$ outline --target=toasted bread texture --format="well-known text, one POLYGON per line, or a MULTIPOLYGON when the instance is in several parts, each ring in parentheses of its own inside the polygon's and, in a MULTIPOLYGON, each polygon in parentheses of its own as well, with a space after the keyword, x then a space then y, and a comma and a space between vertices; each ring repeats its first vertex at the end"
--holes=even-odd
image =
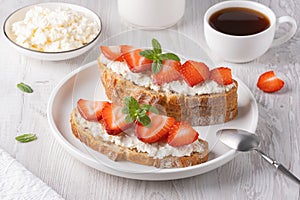
POLYGON ((193 126, 203 126, 224 123, 233 119, 238 115, 238 97, 237 93, 238 83, 234 80, 235 87, 234 85, 229 91, 221 93, 208 94, 189 96, 172 92, 163 92, 152 90, 152 89, 137 85, 130 81, 125 79, 122 75, 116 74, 98 59, 99 67, 101 71, 101 80, 107 96, 111 101, 118 104, 122 104, 126 96, 132 96, 139 101, 139 103, 155 104, 161 107, 160 111, 165 115, 173 117, 179 121, 188 121, 193 126))
MULTIPOLYGON (((73 133, 78 139, 89 147, 105 155, 109 158, 115 161, 128 161, 144 165, 153 166, 159 168, 178 168, 191 166, 199 164, 208 161, 208 144, 205 140, 198 139, 201 144, 203 151, 199 152, 193 152, 188 156, 177 157, 175 156, 167 156, 162 158, 158 158, 152 157, 146 152, 139 152, 134 148, 131 149, 123 146, 118 145, 113 142, 105 140, 99 135, 100 133, 95 134, 91 128, 87 126, 88 122, 83 120, 78 112, 77 108, 74 108, 71 114, 70 121, 73 133)), ((92 123, 97 123, 96 121, 92 123)), ((115 137, 114 135, 110 137, 115 137)))

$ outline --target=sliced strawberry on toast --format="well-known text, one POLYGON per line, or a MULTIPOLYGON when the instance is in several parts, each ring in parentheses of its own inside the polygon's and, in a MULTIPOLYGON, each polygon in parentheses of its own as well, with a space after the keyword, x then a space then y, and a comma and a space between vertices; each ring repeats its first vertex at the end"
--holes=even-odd
POLYGON ((172 60, 165 60, 162 62, 162 66, 161 69, 157 74, 153 74, 153 83, 160 85, 164 85, 162 84, 167 83, 174 81, 179 80, 182 78, 180 73, 179 72, 181 65, 182 64, 178 61, 172 60))
POLYGON ((158 141, 163 138, 165 138, 171 128, 175 122, 175 120, 173 117, 169 117, 162 115, 160 115, 149 112, 149 117, 151 120, 151 124, 148 126, 144 126, 139 123, 138 122, 135 128, 135 135, 142 141, 146 143, 153 143, 158 141))
POLYGON ((123 58, 126 62, 128 66, 131 71, 137 73, 149 70, 153 61, 146 58, 140 55, 140 52, 143 50, 141 49, 135 49, 133 50, 123 54, 123 58))
POLYGON ((280 79, 275 75, 274 71, 269 71, 267 72, 266 72, 261 75, 260 76, 257 83, 257 87, 265 92, 271 93, 274 92, 279 91, 284 85, 284 81, 280 79))
POLYGON ((229 68, 223 67, 219 67, 212 70, 211 69, 210 75, 210 79, 215 81, 216 82, 221 85, 228 85, 233 83, 232 75, 231 73, 231 69, 229 68))
POLYGON ((126 115, 122 113, 122 107, 114 104, 109 103, 105 105, 102 111, 102 121, 107 133, 111 135, 116 135, 124 131, 130 127, 133 123, 127 123, 125 120, 126 115))
POLYGON ((193 60, 188 60, 181 66, 180 70, 179 70, 183 78, 190 87, 192 87, 208 79, 210 74, 209 69, 204 63, 200 62, 192 61, 193 60))
POLYGON ((93 101, 81 99, 79 99, 77 103, 77 108, 82 117, 89 121, 98 121, 102 119, 102 111, 106 104, 108 104, 108 102, 104 101, 93 101))
POLYGON ((168 144, 175 147, 177 146, 181 146, 190 144, 194 142, 194 141, 198 139, 198 132, 193 129, 191 125, 187 122, 176 122, 171 128, 169 132, 168 140, 168 144))
POLYGON ((123 61, 122 54, 123 54, 131 50, 134 47, 132 47, 128 45, 121 45, 119 46, 100 46, 101 51, 104 56, 108 59, 114 61, 118 61, 122 62, 123 61))

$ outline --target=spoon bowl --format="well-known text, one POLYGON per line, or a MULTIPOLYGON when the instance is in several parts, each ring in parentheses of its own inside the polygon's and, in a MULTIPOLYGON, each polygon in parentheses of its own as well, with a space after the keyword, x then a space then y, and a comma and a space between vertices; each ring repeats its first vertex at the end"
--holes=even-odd
POLYGON ((217 136, 220 140, 223 143, 229 147, 238 151, 246 152, 257 148, 258 147, 260 143, 260 139, 259 138, 256 134, 248 132, 248 131, 237 129, 222 129, 217 131, 217 136))

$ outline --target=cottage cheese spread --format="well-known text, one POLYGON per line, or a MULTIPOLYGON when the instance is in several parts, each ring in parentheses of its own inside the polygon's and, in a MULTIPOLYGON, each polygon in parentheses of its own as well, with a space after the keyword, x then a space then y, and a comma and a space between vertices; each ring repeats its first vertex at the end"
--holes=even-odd
POLYGON ((114 72, 121 75, 126 79, 140 86, 148 87, 156 91, 171 92, 175 92, 179 94, 192 96, 205 94, 222 93, 229 90, 235 86, 235 83, 227 85, 220 85, 213 80, 209 80, 194 86, 195 87, 191 87, 186 84, 185 81, 175 81, 168 83, 166 83, 161 86, 153 83, 150 73, 134 73, 130 71, 125 61, 124 62, 112 61, 108 59, 101 53, 99 60, 104 64, 110 69, 114 72))
POLYGON ((12 30, 16 37, 14 42, 24 47, 45 52, 56 52, 65 51, 78 48, 92 41, 96 37, 100 30, 98 23, 94 20, 86 16, 82 13, 63 7, 59 7, 53 10, 46 8, 35 6, 26 13, 24 20, 16 22, 12 25, 12 30))
POLYGON ((77 111, 77 117, 78 123, 84 127, 90 130, 94 137, 101 137, 105 141, 113 142, 117 145, 131 149, 135 149, 139 152, 143 152, 148 153, 149 157, 159 158, 159 159, 163 158, 167 156, 177 156, 175 157, 190 156, 194 152, 199 152, 199 153, 203 152, 205 147, 197 139, 193 144, 176 147, 173 147, 166 143, 153 143, 151 144, 140 141, 134 134, 134 129, 129 129, 125 131, 127 133, 124 135, 117 135, 115 136, 107 134, 105 130, 100 123, 96 122, 92 122, 85 120, 77 111))

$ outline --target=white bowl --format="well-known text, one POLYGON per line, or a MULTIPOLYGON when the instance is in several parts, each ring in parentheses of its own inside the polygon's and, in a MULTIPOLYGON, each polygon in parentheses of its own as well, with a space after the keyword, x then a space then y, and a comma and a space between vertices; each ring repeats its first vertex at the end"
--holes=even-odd
POLYGON ((92 11, 84 7, 77 5, 66 3, 58 3, 42 3, 26 6, 15 11, 7 17, 4 23, 3 28, 4 35, 10 45, 23 55, 33 58, 41 60, 53 61, 64 60, 76 57, 84 53, 93 47, 99 38, 102 29, 102 25, 100 17, 92 11), (54 9, 58 7, 67 7, 71 9, 82 13, 96 21, 99 27, 99 31, 95 38, 90 42, 83 46, 75 49, 65 51, 55 52, 44 52, 31 49, 21 46, 14 41, 15 36, 12 31, 12 23, 23 20, 27 11, 36 6, 45 7, 50 9, 54 9))

